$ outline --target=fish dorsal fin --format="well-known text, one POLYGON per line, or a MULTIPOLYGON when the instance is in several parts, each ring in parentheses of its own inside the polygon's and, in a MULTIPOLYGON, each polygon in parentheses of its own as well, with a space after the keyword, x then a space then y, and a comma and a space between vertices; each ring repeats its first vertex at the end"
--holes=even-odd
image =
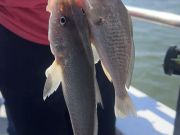
POLYGON ((111 76, 108 71, 105 67, 103 63, 102 62, 101 60, 101 64, 104 72, 109 81, 113 82, 112 81, 112 80, 111 76))
POLYGON ((133 28, 132 21, 130 16, 128 16, 129 20, 130 35, 131 37, 131 49, 130 60, 128 68, 128 72, 129 71, 127 75, 127 78, 126 85, 128 89, 130 86, 133 73, 134 66, 135 54, 135 48, 133 38, 133 28))
POLYGON ((46 73, 45 73, 47 78, 45 84, 43 94, 43 98, 44 100, 48 97, 55 91, 56 91, 59 86, 61 81, 62 81, 62 75, 61 68, 57 61, 55 60, 52 64, 46 71, 46 73))
POLYGON ((94 58, 94 63, 97 64, 100 59, 96 49, 94 45, 92 43, 91 45, 92 49, 94 58))
POLYGON ((48 0, 48 3, 46 7, 46 11, 51 12, 53 7, 57 2, 57 0, 48 0))

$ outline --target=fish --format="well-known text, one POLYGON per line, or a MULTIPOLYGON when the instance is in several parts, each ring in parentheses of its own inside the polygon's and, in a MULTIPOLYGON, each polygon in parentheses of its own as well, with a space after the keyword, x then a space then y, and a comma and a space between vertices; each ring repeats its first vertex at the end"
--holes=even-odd
POLYGON ((121 0, 80 0, 84 8, 89 23, 90 31, 91 41, 94 45, 98 53, 102 66, 107 77, 113 84, 115 89, 115 113, 117 117, 123 117, 128 115, 132 115, 132 116, 136 115, 135 108, 131 99, 127 91, 130 87, 134 64, 135 51, 133 39, 133 31, 131 19, 126 8, 121 0))
POLYGON ((43 95, 44 100, 52 94, 59 86, 61 82, 62 85, 62 89, 66 105, 69 113, 73 131, 75 135, 97 135, 98 131, 97 106, 98 103, 102 102, 102 101, 97 81, 95 76, 95 72, 94 59, 90 41, 90 36, 89 27, 86 15, 83 9, 80 4, 76 1, 72 0, 55 0, 53 4, 52 0, 50 4, 47 8, 50 13, 49 24, 48 38, 50 43, 50 47, 51 51, 55 58, 54 62, 52 64, 46 71, 46 77, 47 77, 44 88, 43 95))

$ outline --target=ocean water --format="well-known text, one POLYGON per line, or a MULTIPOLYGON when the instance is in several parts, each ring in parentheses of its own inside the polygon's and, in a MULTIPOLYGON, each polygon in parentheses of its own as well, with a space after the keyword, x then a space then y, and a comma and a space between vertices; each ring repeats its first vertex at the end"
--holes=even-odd
MULTIPOLYGON (((176 109, 176 103, 179 91, 180 83, 180 76, 169 76, 165 75, 163 69, 162 65, 164 60, 165 54, 168 48, 173 45, 180 45, 180 28, 167 27, 165 26, 149 23, 137 20, 133 18, 133 26, 134 38, 136 54, 135 61, 135 65, 132 82, 132 85, 137 88, 144 92, 155 99, 165 104, 174 109, 176 109)), ((127 6, 132 6, 163 11, 179 14, 180 15, 180 0, 123 0, 124 4, 129 5, 127 6)))

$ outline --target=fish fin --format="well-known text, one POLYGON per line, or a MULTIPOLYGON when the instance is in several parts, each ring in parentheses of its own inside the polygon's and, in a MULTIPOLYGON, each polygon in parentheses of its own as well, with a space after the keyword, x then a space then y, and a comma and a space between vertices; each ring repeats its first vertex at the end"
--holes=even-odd
POLYGON ((93 135, 98 135, 98 122, 97 109, 95 107, 95 111, 94 122, 95 122, 94 125, 94 131, 93 135))
POLYGON ((108 80, 112 82, 112 79, 109 73, 105 67, 101 61, 101 63, 102 67, 105 74, 108 79, 108 80))
POLYGON ((131 83, 133 72, 134 66, 135 54, 135 50, 133 40, 132 42, 131 53, 130 62, 128 68, 129 70, 127 71, 129 71, 127 76, 126 85, 129 89, 131 83))
POLYGON ((129 62, 130 60, 128 67, 128 72, 129 70, 126 83, 126 85, 129 89, 131 83, 133 72, 134 67, 135 53, 135 48, 133 38, 133 29, 132 20, 129 14, 128 13, 129 23, 130 32, 131 40, 131 51, 130 58, 129 62))
POLYGON ((95 92, 96 100, 96 104, 100 103, 101 107, 104 108, 102 99, 100 91, 97 80, 95 77, 95 92))
POLYGON ((44 100, 48 97, 55 91, 56 91, 60 84, 60 83, 62 80, 61 68, 59 64, 58 64, 56 60, 52 63, 52 65, 46 70, 46 74, 45 72, 47 78, 45 84, 43 94, 43 98, 44 100))
POLYGON ((96 49, 94 45, 92 43, 91 45, 92 49, 94 58, 94 64, 97 64, 100 59, 96 49))
POLYGON ((53 7, 57 2, 57 0, 48 0, 48 3, 46 7, 46 11, 51 12, 53 7))
MULTIPOLYGON (((137 115, 133 104, 131 99, 127 93, 126 96, 122 98, 119 98, 117 95, 115 98, 115 113, 116 117, 124 117, 128 115, 132 116, 136 116, 137 115)), ((127 87, 126 88, 127 90, 127 87)))

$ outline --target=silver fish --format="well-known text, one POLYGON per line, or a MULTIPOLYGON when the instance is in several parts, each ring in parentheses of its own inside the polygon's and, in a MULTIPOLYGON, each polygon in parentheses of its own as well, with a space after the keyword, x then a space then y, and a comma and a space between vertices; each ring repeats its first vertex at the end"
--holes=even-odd
POLYGON ((108 78, 112 81, 115 88, 115 112, 116 116, 123 116, 128 114, 133 116, 135 113, 134 107, 132 102, 127 92, 127 90, 130 86, 133 69, 134 63, 134 57, 135 53, 134 49, 132 28, 131 19, 128 14, 127 10, 121 1, 122 0, 81 0, 87 16, 90 27, 92 43, 94 44, 103 65, 104 70, 108 78))
POLYGON ((47 8, 51 13, 49 21, 49 38, 51 50, 54 56, 55 56, 55 60, 51 66, 47 69, 46 73, 47 79, 44 88, 44 99, 51 95, 58 87, 61 82, 65 100, 70 116, 71 121, 74 135, 97 135, 98 128, 97 113, 96 106, 98 101, 100 103, 100 94, 95 76, 94 60, 90 44, 90 40, 88 24, 86 16, 82 8, 76 1, 70 0, 57 0, 56 2, 47 8))

